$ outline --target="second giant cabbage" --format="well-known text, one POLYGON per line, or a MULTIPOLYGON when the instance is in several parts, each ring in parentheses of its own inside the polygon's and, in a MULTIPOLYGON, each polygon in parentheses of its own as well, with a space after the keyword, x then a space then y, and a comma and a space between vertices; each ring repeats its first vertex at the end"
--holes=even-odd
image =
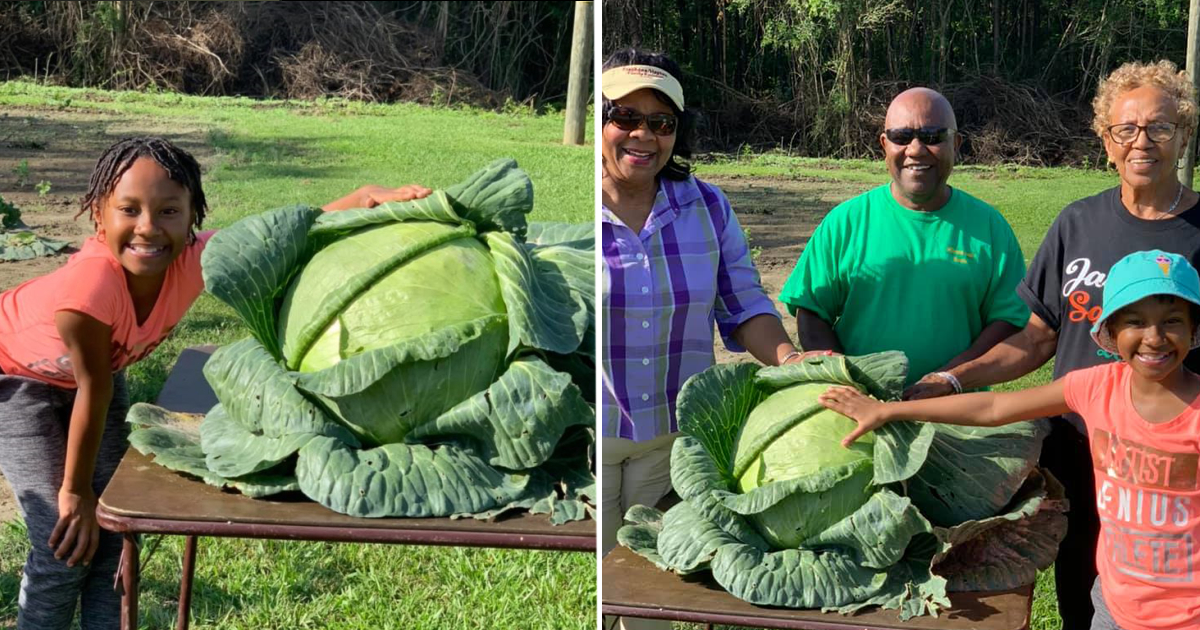
POLYGON ((664 569, 684 574, 708 571, 728 592, 751 603, 784 607, 836 609, 847 613, 872 604, 900 610, 902 618, 934 613, 948 605, 947 590, 1002 590, 1032 583, 1038 570, 1051 564, 1066 527, 1062 487, 1034 467, 1043 431, 1035 422, 985 429, 904 422, 892 423, 843 450, 839 442, 856 423, 820 405, 816 397, 831 385, 849 385, 883 400, 899 398, 908 364, 903 353, 888 352, 860 357, 815 357, 798 364, 760 369, 750 364, 719 364, 689 379, 680 392, 678 406, 680 436, 672 447, 671 481, 683 501, 663 513, 646 506, 632 507, 618 540, 664 569))

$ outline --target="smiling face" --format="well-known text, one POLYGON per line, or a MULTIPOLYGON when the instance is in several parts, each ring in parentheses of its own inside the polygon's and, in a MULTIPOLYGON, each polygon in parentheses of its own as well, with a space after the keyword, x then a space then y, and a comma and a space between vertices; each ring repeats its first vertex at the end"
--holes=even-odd
MULTIPOLYGON (((1123 145, 1118 143, 1106 131, 1103 137, 1105 149, 1109 160, 1114 163, 1123 182, 1135 188, 1146 188, 1169 187, 1173 191, 1177 185, 1175 165, 1190 130, 1179 127, 1171 139, 1162 143, 1152 142, 1144 131, 1139 130, 1137 137, 1131 143, 1123 145)), ((1113 100, 1108 119, 1108 125, 1131 124, 1145 126, 1155 122, 1179 123, 1175 100, 1158 87, 1144 86, 1120 94, 1113 100)))
POLYGON ((1161 381, 1178 370, 1191 347, 1195 326, 1193 315, 1196 310, 1191 303, 1175 296, 1165 295, 1152 295, 1120 309, 1106 322, 1121 357, 1142 378, 1153 381, 1161 381))
POLYGON ((170 264, 184 251, 193 219, 190 194, 187 188, 169 178, 168 172, 150 158, 138 158, 118 179, 110 194, 102 200, 99 208, 98 227, 109 249, 131 278, 143 281, 161 282, 170 264))
MULTIPOLYGON (((669 161, 675 144, 676 134, 660 136, 650 131, 644 122, 634 131, 625 131, 608 121, 602 129, 602 152, 605 180, 604 185, 632 188, 642 188, 656 185, 656 177, 669 161)), ((659 99, 654 90, 643 88, 614 101, 613 105, 629 108, 643 115, 674 113, 671 107, 659 99)))
MULTIPOLYGON (((961 136, 952 132, 943 142, 928 146, 916 138, 907 145, 899 145, 888 140, 885 133, 880 135, 880 142, 885 154, 885 160, 893 182, 891 188, 893 197, 905 207, 918 210, 937 210, 949 199, 949 189, 946 184, 954 164, 956 151, 961 143, 961 136)), ((923 88, 913 88, 898 95, 889 106, 884 129, 934 127, 955 130, 956 124, 953 112, 948 102, 937 92, 923 88)))

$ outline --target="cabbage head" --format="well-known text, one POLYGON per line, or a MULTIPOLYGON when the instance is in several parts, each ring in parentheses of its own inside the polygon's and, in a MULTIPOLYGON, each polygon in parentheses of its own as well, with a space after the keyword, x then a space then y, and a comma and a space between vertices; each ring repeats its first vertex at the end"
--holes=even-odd
POLYGON ((754 604, 851 612, 870 605, 899 609, 902 619, 936 612, 949 604, 946 592, 956 590, 1002 590, 1032 583, 1038 570, 1052 563, 1066 526, 1062 486, 1034 466, 1044 434, 1041 424, 1025 423, 985 429, 907 422, 892 423, 845 449, 839 443, 855 422, 820 405, 816 396, 832 385, 848 385, 884 401, 900 397, 908 364, 902 352, 886 352, 859 357, 812 357, 799 364, 762 368, 748 364, 719 364, 687 380, 678 399, 679 436, 672 449, 671 477, 682 502, 663 513, 646 505, 630 508, 618 541, 666 570, 682 574, 707 572, 731 594, 754 604))
POLYGON ((455 186, 418 200, 330 214, 311 207, 285 208, 246 219, 213 236, 203 255, 206 289, 236 310, 253 336, 215 351, 203 370, 220 403, 206 415, 196 439, 164 426, 165 411, 149 405, 135 405, 129 420, 146 428, 131 435, 133 445, 162 464, 257 497, 293 489, 336 511, 357 516, 492 516, 517 507, 550 514, 555 523, 582 518, 591 512, 594 411, 588 398, 594 379, 593 239, 591 225, 527 224, 525 216, 533 207, 532 184, 512 160, 500 160, 455 186))

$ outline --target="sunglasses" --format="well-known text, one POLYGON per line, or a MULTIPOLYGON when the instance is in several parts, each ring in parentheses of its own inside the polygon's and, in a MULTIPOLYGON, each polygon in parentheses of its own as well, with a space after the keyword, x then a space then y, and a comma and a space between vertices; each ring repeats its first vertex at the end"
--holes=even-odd
POLYGON ((667 136, 675 133, 678 123, 678 119, 674 114, 662 113, 644 115, 628 107, 615 106, 608 109, 607 121, 612 123, 621 130, 628 131, 633 131, 639 128, 644 120, 648 129, 654 134, 660 136, 667 136))
POLYGON ((954 131, 945 127, 922 127, 920 128, 896 128, 886 129, 884 133, 887 139, 896 145, 905 146, 909 145, 915 137, 924 145, 933 145, 942 144, 954 131))

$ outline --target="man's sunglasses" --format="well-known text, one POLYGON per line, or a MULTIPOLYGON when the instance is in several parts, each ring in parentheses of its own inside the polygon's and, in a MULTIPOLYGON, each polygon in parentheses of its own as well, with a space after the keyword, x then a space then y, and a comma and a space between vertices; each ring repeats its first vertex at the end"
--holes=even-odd
POLYGON ((931 146, 943 143, 954 131, 945 127, 922 127, 920 128, 896 128, 886 129, 884 133, 887 139, 896 145, 905 146, 909 145, 915 137, 923 144, 931 146))
POLYGON ((633 131, 639 128, 644 120, 651 133, 660 136, 666 136, 675 133, 678 123, 678 119, 674 114, 662 113, 644 115, 628 107, 614 106, 608 110, 607 120, 623 131, 633 131))

